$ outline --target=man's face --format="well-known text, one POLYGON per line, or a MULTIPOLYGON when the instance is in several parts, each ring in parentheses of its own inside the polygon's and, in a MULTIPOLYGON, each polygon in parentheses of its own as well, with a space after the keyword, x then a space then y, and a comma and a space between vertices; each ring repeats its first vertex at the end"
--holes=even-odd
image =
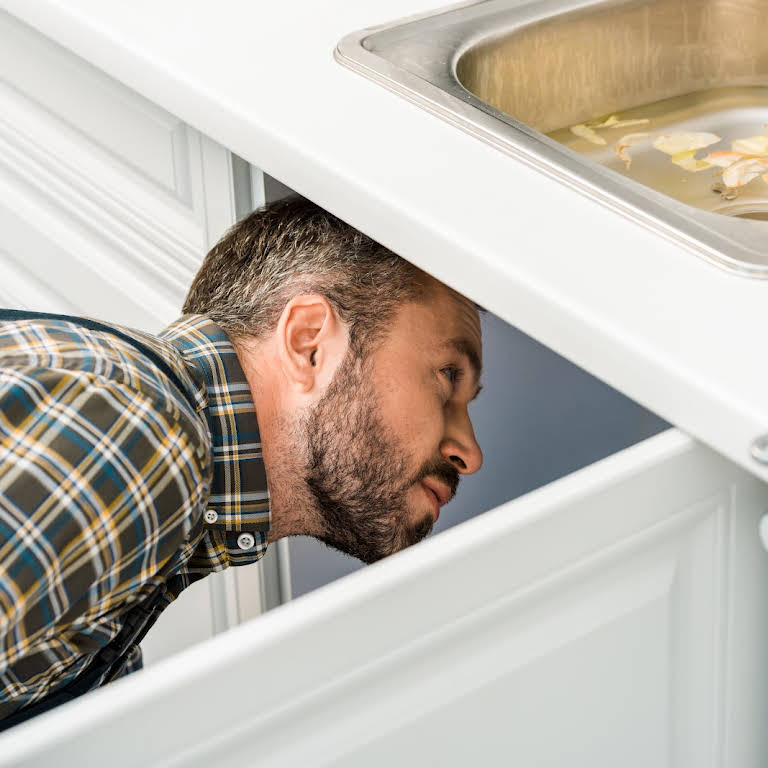
POLYGON ((363 361, 347 355, 322 399, 303 422, 308 458, 305 480, 326 530, 320 540, 369 564, 420 540, 431 531, 441 506, 455 494, 460 475, 473 473, 481 467, 482 454, 476 442, 467 409, 468 403, 478 394, 481 359, 481 331, 477 313, 471 302, 442 286, 436 286, 428 301, 401 306, 384 341, 363 361))

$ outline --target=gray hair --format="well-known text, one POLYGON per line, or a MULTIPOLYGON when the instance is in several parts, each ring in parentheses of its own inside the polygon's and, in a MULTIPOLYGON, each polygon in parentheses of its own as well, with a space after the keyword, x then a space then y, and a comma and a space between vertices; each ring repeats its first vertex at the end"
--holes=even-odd
POLYGON ((285 305, 294 296, 304 293, 317 293, 326 297, 348 329, 351 351, 361 355, 385 333, 399 305, 424 298, 428 291, 428 277, 420 270, 373 240, 311 202, 300 197, 273 202, 252 213, 233 226, 210 251, 193 281, 183 306, 183 313, 207 314, 235 341, 246 337, 260 338, 274 330, 285 305))

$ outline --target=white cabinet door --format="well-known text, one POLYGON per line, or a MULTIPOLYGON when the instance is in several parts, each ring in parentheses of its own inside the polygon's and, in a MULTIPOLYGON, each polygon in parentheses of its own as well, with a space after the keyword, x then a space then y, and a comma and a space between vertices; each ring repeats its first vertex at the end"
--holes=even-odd
POLYGON ((228 153, 174 117, 1 11, 0 16, 0 302, 36 309, 82 313, 154 332, 179 314, 180 303, 207 247, 233 220, 231 185, 222 187, 217 167, 228 169, 228 153), (229 219, 221 222, 221 208, 231 211, 229 219), (207 203, 218 198, 221 202, 210 211, 207 203))
MULTIPOLYGON (((178 316, 189 285, 207 250, 236 219, 230 152, 171 115, 0 10, 0 306, 88 316, 154 333, 178 316)), ((143 643, 146 663, 151 663, 261 612, 260 566, 214 577, 186 591, 162 617, 143 643)))
POLYGON ((758 524, 768 505, 768 492, 762 483, 676 431, 669 431, 270 612, 246 624, 11 732, 0 748, 0 765, 49 766, 84 764, 295 767, 506 766, 561 768, 764 768, 768 763, 768 599, 768 556, 759 543, 758 524))

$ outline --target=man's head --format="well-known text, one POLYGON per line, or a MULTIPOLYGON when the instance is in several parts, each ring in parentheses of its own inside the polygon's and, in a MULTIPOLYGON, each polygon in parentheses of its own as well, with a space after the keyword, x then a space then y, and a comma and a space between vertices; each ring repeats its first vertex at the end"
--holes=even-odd
POLYGON ((454 495, 460 474, 476 472, 482 461, 466 408, 479 390, 481 338, 477 311, 472 303, 333 216, 303 199, 274 203, 242 220, 209 252, 189 292, 183 312, 207 314, 226 331, 234 343, 251 388, 260 424, 272 506, 271 540, 290 534, 309 534, 368 563, 424 538, 431 529, 440 506, 454 495))

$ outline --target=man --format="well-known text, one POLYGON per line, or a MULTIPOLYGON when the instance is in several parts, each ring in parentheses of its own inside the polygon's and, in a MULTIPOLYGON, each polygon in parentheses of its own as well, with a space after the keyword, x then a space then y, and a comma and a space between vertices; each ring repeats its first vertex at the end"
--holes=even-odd
POLYGON ((475 472, 483 462, 466 408, 479 391, 482 334, 474 304, 306 200, 275 202, 241 221, 207 255, 182 308, 185 314, 156 337, 126 328, 106 328, 88 320, 10 317, 0 322, 0 727, 98 686, 141 665, 138 643, 150 619, 194 581, 214 571, 258 561, 269 543, 287 535, 310 535, 369 564, 420 540, 430 532, 442 506, 454 495, 460 475, 475 472))

